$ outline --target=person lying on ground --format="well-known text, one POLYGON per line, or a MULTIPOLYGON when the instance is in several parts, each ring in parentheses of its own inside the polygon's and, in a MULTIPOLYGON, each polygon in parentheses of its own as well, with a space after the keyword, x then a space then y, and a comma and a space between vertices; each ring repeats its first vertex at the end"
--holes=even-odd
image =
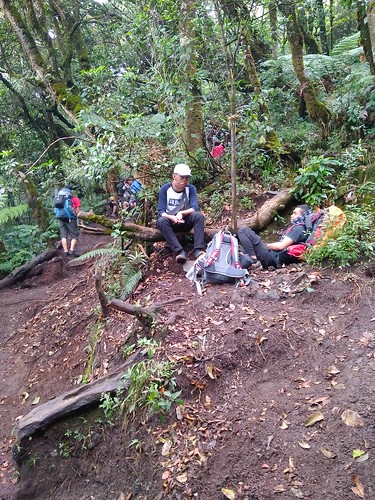
POLYGON ((253 268, 262 266, 265 270, 270 266, 278 268, 285 264, 298 261, 290 258, 284 250, 290 246, 295 244, 302 243, 306 240, 308 236, 304 222, 307 216, 312 214, 313 210, 307 205, 298 205, 291 214, 291 225, 283 232, 279 241, 270 243, 265 243, 256 232, 247 227, 239 229, 238 234, 238 238, 244 253, 250 256, 253 262, 253 268))
POLYGON ((197 192, 196 187, 188 183, 192 174, 190 168, 184 164, 177 164, 174 169, 172 178, 172 182, 165 184, 160 188, 158 203, 158 212, 157 227, 163 235, 169 247, 176 256, 176 262, 183 264, 187 259, 187 254, 176 236, 175 232, 188 232, 194 228, 194 257, 197 258, 204 253, 204 216, 199 210, 197 192))

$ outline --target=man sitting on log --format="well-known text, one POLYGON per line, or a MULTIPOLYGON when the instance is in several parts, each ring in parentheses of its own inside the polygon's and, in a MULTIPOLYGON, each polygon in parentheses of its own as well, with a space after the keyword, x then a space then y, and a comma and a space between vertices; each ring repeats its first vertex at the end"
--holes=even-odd
POLYGON ((174 169, 172 181, 162 186, 159 193, 157 226, 163 235, 168 245, 176 256, 176 262, 183 264, 187 259, 187 254, 176 236, 175 232, 188 232, 194 228, 194 257, 197 258, 203 253, 204 243, 204 216, 199 210, 197 192, 196 187, 188 183, 192 174, 190 168, 184 164, 177 164, 174 169))
POLYGON ((294 244, 302 243, 307 239, 308 235, 304 222, 307 216, 312 214, 313 210, 307 205, 298 205, 291 215, 291 225, 283 232, 279 241, 271 243, 266 243, 262 241, 259 235, 249 228, 241 228, 238 232, 238 238, 245 254, 249 255, 253 263, 251 268, 262 268, 266 269, 270 266, 278 268, 285 263, 290 263, 291 259, 283 250, 294 244))

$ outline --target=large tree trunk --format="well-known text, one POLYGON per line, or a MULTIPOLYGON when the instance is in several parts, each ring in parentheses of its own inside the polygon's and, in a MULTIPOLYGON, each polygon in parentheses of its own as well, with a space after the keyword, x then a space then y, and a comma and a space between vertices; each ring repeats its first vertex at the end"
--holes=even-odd
POLYGON ((32 0, 27 0, 26 7, 27 16, 22 16, 12 0, 0 0, 0 8, 3 12, 20 44, 23 52, 36 78, 38 85, 46 91, 52 99, 64 112, 75 125, 79 124, 75 115, 82 107, 82 101, 72 77, 73 52, 77 52, 81 68, 88 69, 88 60, 80 32, 79 10, 75 8, 74 15, 68 12, 64 12, 62 7, 52 0, 46 5, 39 3, 38 8, 43 10, 40 14, 40 18, 45 20, 45 23, 38 21, 32 0), (59 44, 62 35, 64 43, 60 43, 61 54, 57 55, 47 31, 58 24, 56 44, 59 44), (51 12, 50 7, 56 10, 51 12))
POLYGON ((196 16, 197 5, 196 0, 183 0, 181 8, 180 43, 182 54, 186 60, 186 69, 185 73, 187 90, 185 112, 185 135, 184 140, 186 149, 188 153, 194 156, 195 152, 202 147, 203 122, 200 86, 197 70, 197 59, 195 41, 195 31, 194 24, 196 16))
POLYGON ((368 27, 370 38, 371 46, 372 60, 373 62, 372 67, 370 63, 370 69, 372 74, 375 74, 375 0, 369 0, 368 3, 367 15, 368 23, 368 27))
POLYGON ((322 139, 327 139, 329 132, 329 126, 331 114, 325 104, 317 99, 314 87, 307 77, 305 70, 303 58, 303 36, 298 23, 294 4, 289 0, 279 2, 279 10, 283 13, 287 20, 287 29, 288 39, 291 46, 293 66, 297 77, 301 86, 301 93, 305 99, 306 103, 307 111, 310 117, 320 128, 322 139))
POLYGON ((324 7, 323 0, 316 0, 317 14, 318 20, 319 32, 320 40, 323 52, 325 55, 329 55, 329 47, 326 28, 326 19, 324 7))
POLYGON ((360 0, 357 3, 357 19, 359 28, 361 35, 361 42, 365 55, 370 67, 371 74, 375 74, 375 45, 374 47, 375 39, 375 31, 370 31, 375 29, 374 23, 374 19, 368 16, 369 14, 375 16, 375 11, 374 0, 372 0, 372 5, 368 7, 368 11, 366 11, 366 3, 360 0))

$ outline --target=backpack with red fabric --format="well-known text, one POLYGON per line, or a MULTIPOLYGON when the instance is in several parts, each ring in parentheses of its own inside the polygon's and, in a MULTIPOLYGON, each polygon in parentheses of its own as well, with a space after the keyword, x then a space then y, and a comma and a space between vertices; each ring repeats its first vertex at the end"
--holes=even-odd
POLYGON ((285 251, 287 255, 298 260, 305 260, 305 254, 314 246, 325 244, 328 239, 336 236, 337 232, 345 224, 346 218, 342 210, 335 206, 330 206, 328 209, 315 212, 306 218, 305 222, 306 232, 308 236, 304 243, 301 243, 289 246, 285 251))

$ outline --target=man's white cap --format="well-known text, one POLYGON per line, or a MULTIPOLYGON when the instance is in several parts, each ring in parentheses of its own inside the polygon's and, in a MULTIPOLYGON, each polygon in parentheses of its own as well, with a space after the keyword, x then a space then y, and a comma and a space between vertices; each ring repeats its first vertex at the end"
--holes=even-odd
POLYGON ((174 169, 174 172, 172 173, 177 174, 183 176, 191 176, 191 169, 185 164, 177 164, 174 169))

